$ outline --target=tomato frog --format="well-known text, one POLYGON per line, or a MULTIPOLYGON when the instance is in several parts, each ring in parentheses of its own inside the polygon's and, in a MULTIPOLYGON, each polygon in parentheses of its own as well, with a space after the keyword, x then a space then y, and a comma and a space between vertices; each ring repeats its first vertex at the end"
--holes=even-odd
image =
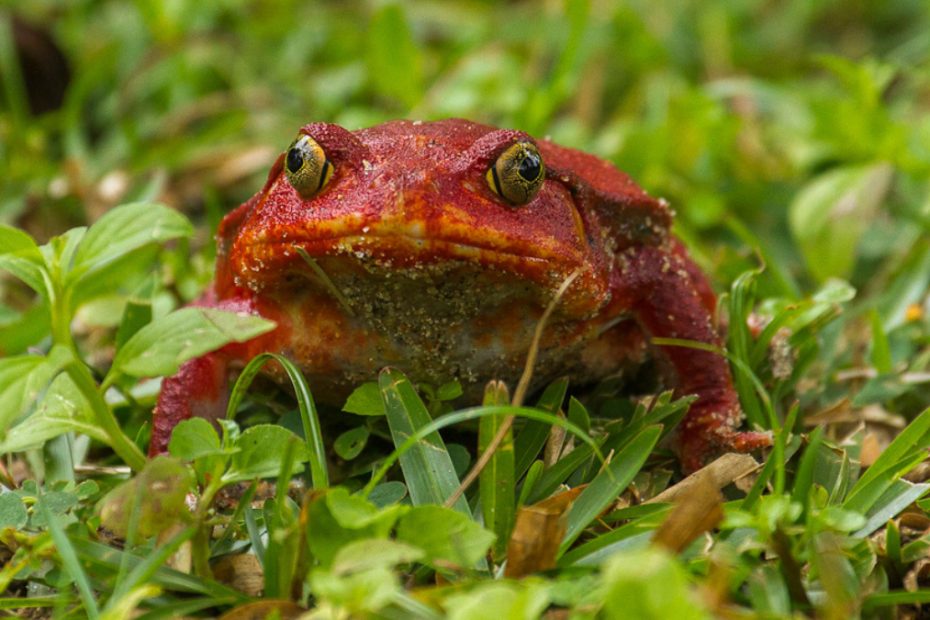
POLYGON ((723 346, 714 322, 715 298, 708 281, 670 230, 673 215, 667 203, 649 196, 625 174, 603 159, 516 131, 456 119, 431 122, 395 121, 356 131, 321 122, 306 125, 272 167, 262 191, 223 218, 217 235, 218 251, 215 282, 197 304, 267 317, 277 328, 244 344, 234 344, 185 363, 176 375, 164 380, 155 411, 150 453, 164 452, 173 426, 190 416, 220 417, 228 399, 230 373, 254 355, 270 350, 290 358, 303 370, 317 400, 340 405, 353 388, 387 365, 399 368, 415 381, 437 384, 457 378, 469 398, 477 399, 489 379, 500 379, 513 387, 519 378, 539 319, 563 281, 577 272, 545 328, 532 378, 535 388, 567 375, 575 385, 631 375, 646 361, 657 357, 678 394, 698 396, 678 429, 676 444, 685 470, 694 470, 720 451, 748 451, 771 444, 769 433, 738 431, 742 415, 726 358, 704 349, 652 345, 652 337, 673 338, 723 346))

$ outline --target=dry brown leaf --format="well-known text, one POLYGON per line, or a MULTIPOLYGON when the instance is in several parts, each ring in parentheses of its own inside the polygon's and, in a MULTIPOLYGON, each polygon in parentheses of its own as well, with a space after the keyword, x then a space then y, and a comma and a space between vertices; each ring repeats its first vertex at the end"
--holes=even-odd
POLYGON ((287 620, 301 616, 306 610, 290 601, 284 600, 263 600, 250 603, 234 608, 220 616, 220 620, 264 620, 276 612, 278 617, 282 620, 287 620))
POLYGON ((566 530, 566 517, 568 509, 584 487, 576 487, 530 506, 521 507, 517 513, 515 526, 507 550, 506 577, 517 578, 554 567, 558 549, 566 530))
POLYGON ((930 583, 930 559, 924 558, 915 562, 912 567, 905 575, 902 581, 906 590, 912 592, 927 588, 930 583))
POLYGON ((860 453, 860 462, 863 467, 871 466, 879 457, 883 451, 878 438, 874 432, 867 432, 863 438, 860 453))
POLYGON ((250 553, 241 553, 222 556, 213 566, 214 577, 219 581, 249 596, 257 597, 261 595, 264 590, 264 579, 263 570, 260 562, 256 556, 250 553))
POLYGON ((655 533, 652 542, 669 550, 674 553, 680 552, 698 537, 715 527, 723 518, 723 497, 711 474, 699 475, 684 489, 676 495, 676 506, 655 533))
POLYGON ((761 466, 752 456, 745 454, 729 453, 722 456, 706 466, 644 503, 654 503, 673 502, 682 496, 690 494, 690 489, 696 485, 703 484, 705 480, 710 482, 713 489, 718 490, 739 479, 752 473, 761 466))

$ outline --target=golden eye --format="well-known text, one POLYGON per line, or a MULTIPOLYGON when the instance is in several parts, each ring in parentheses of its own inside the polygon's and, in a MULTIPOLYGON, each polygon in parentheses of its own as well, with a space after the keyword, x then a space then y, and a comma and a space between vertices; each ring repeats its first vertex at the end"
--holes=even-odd
POLYGON ((488 171, 486 177, 490 188, 508 202, 515 205, 525 204, 532 200, 541 187, 545 178, 545 167, 537 147, 532 142, 522 141, 514 144, 502 153, 488 171))
POLYGON ((323 149, 317 142, 307 135, 300 135, 291 145, 287 152, 285 160, 285 173, 289 182, 303 198, 308 199, 318 194, 329 181, 333 173, 333 167, 328 160, 323 149))

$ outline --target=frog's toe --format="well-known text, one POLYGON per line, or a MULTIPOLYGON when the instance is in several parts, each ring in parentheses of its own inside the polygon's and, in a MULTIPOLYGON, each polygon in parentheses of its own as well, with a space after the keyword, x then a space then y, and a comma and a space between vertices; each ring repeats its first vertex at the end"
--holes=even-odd
POLYGON ((680 447, 680 455, 683 473, 689 474, 701 468, 714 458, 722 454, 732 452, 747 453, 771 446, 773 441, 772 432, 758 432, 754 431, 740 432, 726 430, 711 433, 707 435, 693 435, 682 440, 680 447))

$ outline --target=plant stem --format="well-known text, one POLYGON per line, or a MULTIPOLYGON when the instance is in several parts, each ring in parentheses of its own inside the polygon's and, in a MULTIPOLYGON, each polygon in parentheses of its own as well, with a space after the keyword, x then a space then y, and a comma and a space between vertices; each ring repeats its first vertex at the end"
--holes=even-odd
POLYGON ((123 461, 134 471, 140 471, 146 462, 146 458, 141 451, 130 438, 123 433, 118 422, 99 391, 95 381, 88 370, 79 359, 75 359, 64 368, 66 372, 90 406, 96 422, 108 437, 110 446, 123 461))
POLYGON ((209 527, 205 522, 210 507, 215 496, 224 485, 220 471, 215 471, 208 485, 201 496, 195 516, 196 524, 196 532, 191 541, 194 574, 206 578, 213 578, 209 563, 210 551, 210 540, 209 527))

